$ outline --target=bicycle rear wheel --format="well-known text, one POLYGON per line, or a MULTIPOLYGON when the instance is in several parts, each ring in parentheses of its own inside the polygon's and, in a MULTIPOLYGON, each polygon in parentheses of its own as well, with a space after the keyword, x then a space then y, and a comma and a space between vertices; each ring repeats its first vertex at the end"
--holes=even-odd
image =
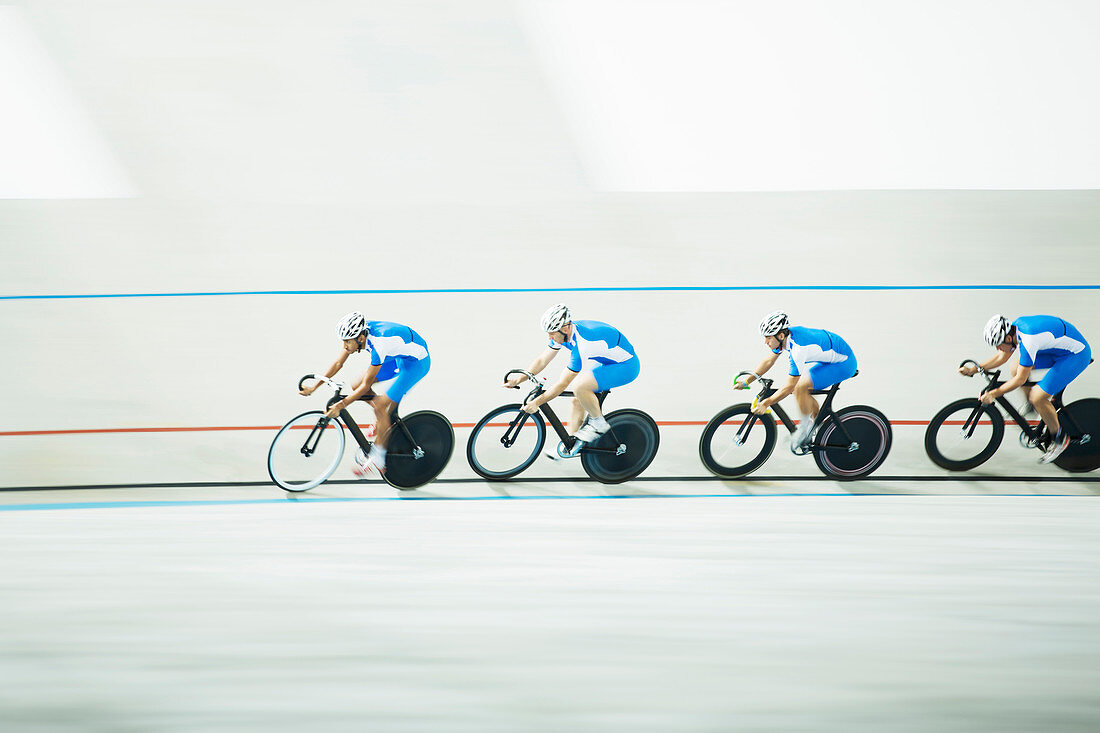
POLYGON ((433 411, 421 411, 400 419, 406 429, 396 424, 391 428, 387 448, 386 469, 383 474, 384 481, 401 490, 415 489, 432 481, 442 472, 452 455, 454 444, 454 433, 450 422, 442 415, 433 411))
POLYGON ((329 478, 336 470, 342 457, 346 440, 343 427, 338 419, 324 419, 324 411, 317 410, 303 413, 291 419, 277 433, 270 447, 267 462, 269 475, 276 484, 287 491, 300 492, 314 488, 329 478))
POLYGON ((777 430, 774 417, 770 414, 758 416, 751 413, 751 405, 745 403, 731 406, 721 411, 709 421, 700 438, 699 449, 700 458, 706 468, 714 475, 725 478, 734 478, 746 475, 760 467, 768 458, 774 449, 777 439, 777 430))
POLYGON ((1059 457, 1054 460, 1054 464, 1070 472, 1087 472, 1100 468, 1100 399, 1090 398, 1076 401, 1063 407, 1059 412, 1059 420, 1063 430, 1068 430, 1074 440, 1059 457), (1080 442, 1087 435, 1087 441, 1080 442))
POLYGON ((878 468, 887 457, 892 443, 892 430, 888 419, 880 412, 868 406, 849 406, 825 418, 817 430, 814 453, 815 460, 824 474, 843 480, 850 480, 865 477, 878 468), (850 436, 851 441, 844 437, 844 431, 850 436), (843 433, 837 422, 843 423, 843 433))
POLYGON ((625 409, 608 413, 605 417, 611 428, 589 447, 580 451, 582 467, 590 477, 607 484, 621 483, 637 476, 649 466, 658 451, 660 438, 657 424, 648 414, 636 409, 625 409))
POLYGON ((514 477, 534 463, 545 442, 546 430, 544 421, 537 413, 529 415, 522 411, 520 404, 509 404, 495 409, 482 418, 474 427, 467 444, 467 459, 474 472, 488 480, 504 480, 514 477))
POLYGON ((983 405, 977 398, 964 398, 947 405, 932 418, 925 432, 925 450, 930 459, 937 465, 950 471, 963 471, 972 469, 987 461, 999 449, 1005 430, 1004 419, 996 407, 992 405, 983 405))

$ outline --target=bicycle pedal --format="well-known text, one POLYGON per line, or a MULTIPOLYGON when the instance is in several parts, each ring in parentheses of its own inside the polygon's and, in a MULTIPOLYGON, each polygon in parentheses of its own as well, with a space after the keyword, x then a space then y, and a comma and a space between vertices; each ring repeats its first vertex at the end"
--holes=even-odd
POLYGON ((559 442, 556 449, 557 457, 553 460, 562 460, 579 457, 581 449, 586 445, 580 441, 575 441, 571 451, 566 451, 563 442, 559 442))

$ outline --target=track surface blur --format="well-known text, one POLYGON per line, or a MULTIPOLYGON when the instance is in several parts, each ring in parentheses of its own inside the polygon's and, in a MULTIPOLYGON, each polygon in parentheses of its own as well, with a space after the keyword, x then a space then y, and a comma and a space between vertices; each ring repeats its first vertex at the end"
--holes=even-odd
MULTIPOLYGON (((510 501, 278 501, 260 504, 0 511, 0 549, 8 564, 2 575, 0 725, 7 730, 184 731, 196 730, 561 731, 869 730, 940 731, 1087 730, 1100 723, 1100 536, 1100 502, 1090 496, 850 496, 840 484, 817 482, 812 491, 837 495, 510 501)), ((115 492, 113 500, 201 498, 191 489, 115 492)), ((61 501, 101 499, 110 492, 24 492, 19 501, 61 501)))

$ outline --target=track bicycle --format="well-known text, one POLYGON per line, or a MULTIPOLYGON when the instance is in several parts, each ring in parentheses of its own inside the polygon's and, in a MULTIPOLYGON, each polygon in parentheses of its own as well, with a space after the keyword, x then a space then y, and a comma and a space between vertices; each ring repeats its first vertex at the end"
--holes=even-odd
MULTIPOLYGON (((344 396, 345 384, 310 373, 299 380, 299 391, 308 379, 317 379, 335 390, 324 410, 307 411, 289 420, 275 435, 268 453, 268 471, 273 481, 286 491, 302 492, 319 486, 335 472, 343 455, 346 441, 344 432, 345 426, 364 453, 369 453, 372 443, 365 435, 347 409, 343 409, 335 419, 325 418, 325 413, 344 396)), ((386 466, 381 476, 386 483, 401 490, 414 489, 433 481, 446 466, 453 452, 454 434, 450 421, 436 411, 419 411, 401 418, 395 410, 391 417, 386 466)), ((370 401, 374 394, 367 394, 361 400, 370 401)))
MULTIPOLYGON (((620 409, 604 415, 611 428, 590 445, 576 440, 567 430, 547 402, 540 406, 541 415, 525 413, 521 407, 546 392, 546 387, 536 376, 525 370, 513 369, 504 376, 505 381, 514 374, 524 374, 535 386, 522 402, 504 405, 489 412, 474 427, 467 444, 467 456, 470 466, 478 475, 490 480, 506 480, 518 475, 536 461, 546 442, 546 425, 547 421, 560 439, 556 451, 558 459, 579 458, 586 473, 592 478, 607 484, 621 483, 636 477, 649 466, 657 453, 660 438, 657 424, 647 413, 636 409, 620 409)), ((596 393, 601 408, 610 390, 596 393)), ((574 393, 566 391, 559 396, 570 397, 574 393)))
MULTIPOLYGON (((943 468, 953 471, 970 470, 984 463, 998 450, 1005 433, 1005 418, 993 404, 985 405, 977 398, 964 398, 947 405, 932 418, 925 432, 925 449, 930 459, 943 468)), ((1100 398, 1087 398, 1064 405, 1063 390, 1053 396, 1051 401, 1057 412, 1060 425, 1071 437, 1070 445, 1052 463, 1069 472, 1088 472, 1100 467, 1100 398)), ((994 400, 1020 429, 1019 439, 1022 446, 1046 452, 1052 439, 1049 430, 1041 420, 1033 425, 1002 394, 994 400)), ((988 382, 982 393, 1003 386, 999 370, 990 372, 982 369, 976 361, 968 359, 960 363, 960 368, 971 363, 988 382)), ((1023 386, 1032 387, 1035 382, 1028 382, 1023 386)))
MULTIPOLYGON (((858 479, 867 476, 879 467, 887 457, 892 444, 892 429, 889 421, 880 411, 865 405, 848 406, 834 412, 832 405, 839 383, 825 390, 813 390, 812 395, 827 395, 812 426, 810 442, 796 450, 792 445, 792 450, 797 456, 812 453, 819 468, 824 474, 840 480, 858 479)), ((793 434, 797 427, 778 403, 762 416, 751 412, 754 405, 775 393, 773 381, 750 372, 741 372, 736 376, 755 376, 762 387, 753 402, 733 405, 722 410, 709 421, 700 438, 699 453, 702 462, 711 473, 724 478, 734 478, 746 475, 760 467, 771 455, 777 442, 777 421, 793 434)))

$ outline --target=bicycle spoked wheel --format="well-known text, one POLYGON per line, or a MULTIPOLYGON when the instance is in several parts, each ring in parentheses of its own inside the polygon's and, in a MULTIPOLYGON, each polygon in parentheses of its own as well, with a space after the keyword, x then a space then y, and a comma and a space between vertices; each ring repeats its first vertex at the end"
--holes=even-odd
POLYGON ((314 488, 329 478, 336 470, 342 457, 346 440, 343 427, 338 419, 323 420, 324 412, 319 410, 303 413, 291 419, 278 431, 270 446, 267 463, 269 474, 274 482, 286 491, 299 492, 314 488))
POLYGON ((609 413, 605 417, 611 428, 589 448, 581 449, 581 465, 589 476, 603 483, 611 484, 624 482, 637 476, 648 467, 654 458, 659 446, 659 430, 654 420, 647 414, 639 410, 625 409, 609 413))
POLYGON ((875 409, 865 406, 852 406, 843 409, 826 418, 818 429, 814 442, 818 446, 825 446, 820 450, 814 449, 814 456, 822 472, 842 480, 850 480, 867 476, 880 466, 888 455, 892 442, 892 430, 888 419, 875 409), (837 421, 843 422, 844 432, 840 430, 837 421), (852 441, 844 437, 845 431, 852 441))
POLYGON ((454 444, 454 433, 450 422, 441 414, 431 411, 420 411, 402 419, 406 430, 395 424, 391 429, 387 447, 386 469, 383 475, 384 480, 392 486, 404 490, 413 489, 431 482, 442 472, 452 455, 454 444))
POLYGON ((770 413, 760 417, 751 413, 751 405, 745 403, 726 408, 709 421, 700 438, 699 451, 700 458, 706 468, 714 475, 725 478, 733 478, 746 475, 760 467, 772 453, 777 440, 777 431, 774 418, 770 413))
POLYGON ((1059 457, 1055 459, 1054 464, 1070 472, 1088 472, 1100 467, 1100 399, 1090 398, 1076 401, 1064 407, 1058 412, 1063 431, 1068 429, 1074 440, 1059 457), (1088 436, 1087 442, 1080 443, 1082 436, 1088 436))
POLYGON ((474 427, 467 444, 467 458, 471 467, 478 475, 491 480, 503 480, 514 477, 534 463, 545 442, 546 430, 544 421, 537 413, 530 415, 522 411, 520 404, 510 404, 495 409, 480 420, 474 427))

